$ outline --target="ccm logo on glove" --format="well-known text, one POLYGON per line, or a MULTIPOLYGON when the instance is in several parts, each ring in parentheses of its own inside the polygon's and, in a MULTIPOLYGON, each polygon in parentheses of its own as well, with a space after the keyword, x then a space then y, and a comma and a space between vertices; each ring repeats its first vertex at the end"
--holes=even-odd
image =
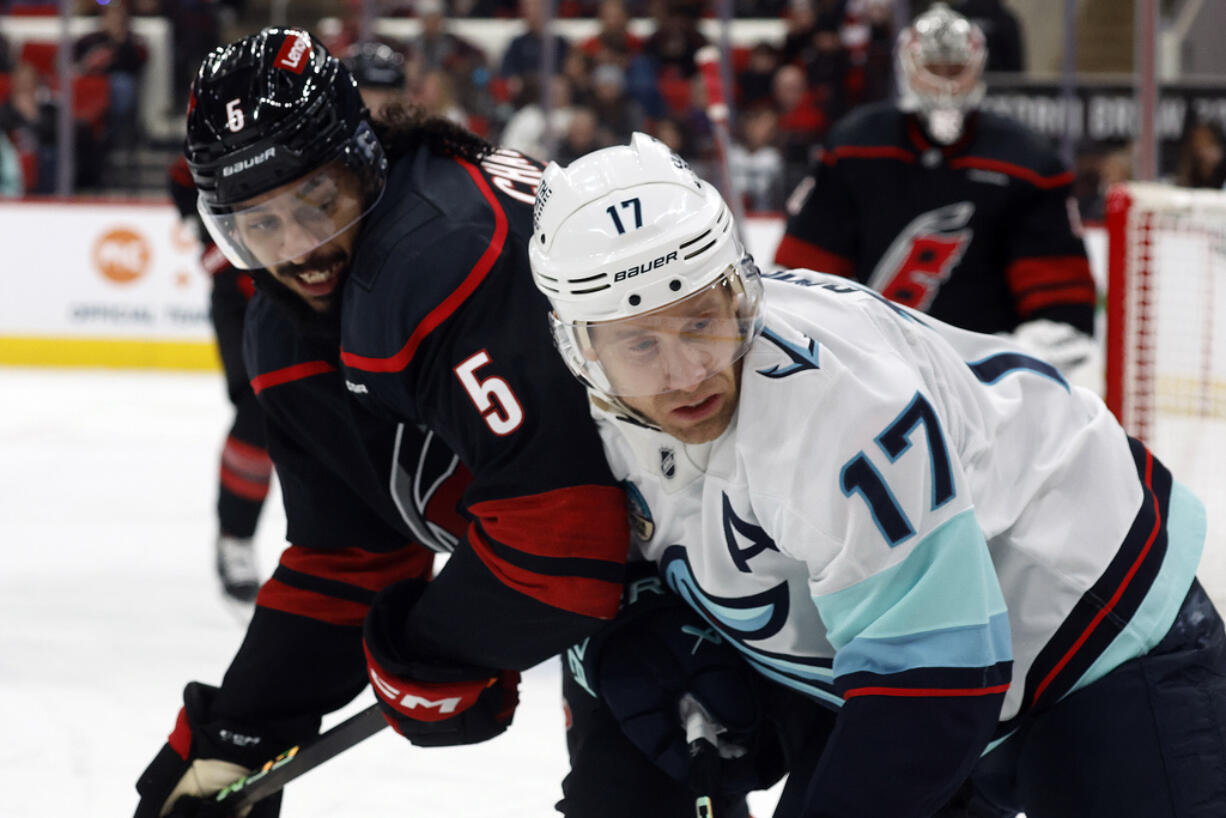
POLYGON ((484 690, 496 684, 498 678, 481 679, 438 686, 440 692, 460 695, 445 695, 440 698, 431 698, 431 684, 417 683, 410 687, 404 684, 405 680, 399 680, 400 686, 388 680, 388 674, 380 668, 367 650, 368 669, 371 683, 384 701, 400 712, 415 719, 425 721, 438 721, 443 720, 474 705, 484 690))

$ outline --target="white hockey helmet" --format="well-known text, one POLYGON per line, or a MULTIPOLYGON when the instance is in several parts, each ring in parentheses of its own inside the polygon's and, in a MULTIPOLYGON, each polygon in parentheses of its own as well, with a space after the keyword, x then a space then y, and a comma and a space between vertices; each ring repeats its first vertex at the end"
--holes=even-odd
POLYGON ((632 325, 646 333, 681 342, 709 376, 729 366, 745 353, 761 325, 760 308, 762 287, 757 268, 738 240, 731 212, 714 186, 698 178, 685 162, 654 137, 635 132, 629 145, 602 149, 577 159, 565 168, 550 162, 536 196, 533 234, 529 254, 534 281, 552 304, 551 321, 556 345, 572 371, 583 383, 607 396, 647 395, 674 390, 661 356, 653 363, 639 359, 645 370, 654 367, 659 378, 642 377, 631 382, 611 374, 596 345, 595 332, 632 325), (675 305, 715 292, 728 295, 722 312, 695 323, 693 317, 676 316, 675 305))
POLYGON ((979 105, 985 93, 985 86, 982 78, 987 56, 985 39, 980 27, 939 1, 899 34, 896 47, 896 73, 900 94, 899 105, 904 110, 917 113, 923 120, 930 136, 941 144, 951 144, 961 136, 966 113, 979 105))

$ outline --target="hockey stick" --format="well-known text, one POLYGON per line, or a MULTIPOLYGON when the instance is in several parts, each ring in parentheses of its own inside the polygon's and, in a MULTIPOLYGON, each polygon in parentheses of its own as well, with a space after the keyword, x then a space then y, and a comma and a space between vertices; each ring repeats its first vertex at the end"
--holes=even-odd
POLYGON ((695 61, 700 71, 707 97, 707 116, 712 125, 721 182, 718 186, 731 208, 739 230, 744 230, 744 212, 740 191, 735 189, 729 158, 732 143, 729 127, 729 107, 726 100, 721 72, 720 49, 714 45, 706 45, 695 53, 695 61))
POLYGON ((279 791, 289 782, 378 732, 389 725, 377 705, 372 705, 316 737, 313 741, 292 747, 266 763, 258 769, 231 784, 201 804, 196 818, 227 818, 279 791))

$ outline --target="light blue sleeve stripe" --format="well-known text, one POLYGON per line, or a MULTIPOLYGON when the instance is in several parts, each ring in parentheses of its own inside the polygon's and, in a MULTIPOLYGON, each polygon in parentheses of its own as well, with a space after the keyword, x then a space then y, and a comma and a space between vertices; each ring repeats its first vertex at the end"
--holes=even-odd
POLYGON ((1207 528, 1206 512, 1202 502, 1188 489, 1176 481, 1172 487, 1166 526, 1168 539, 1167 552, 1152 587, 1124 629, 1068 692, 1078 690, 1101 678, 1124 662, 1145 654, 1159 643, 1172 626, 1193 579, 1202 554, 1207 528))
POLYGON ((918 668, 947 667, 967 668, 988 667, 1011 659, 1011 641, 1009 620, 1006 613, 991 615, 988 624, 936 630, 888 639, 856 638, 836 654, 833 673, 837 676, 863 671, 881 674, 897 673, 918 668))
POLYGON ((1012 659, 1007 623, 1007 610, 983 535, 972 508, 950 519, 913 546, 903 561, 838 592, 814 597, 832 645, 836 648, 836 677, 839 673, 841 652, 858 639, 862 643, 851 652, 853 666, 862 661, 873 661, 886 645, 923 641, 929 633, 935 636, 922 650, 941 663, 957 657, 964 648, 952 649, 953 635, 958 633, 978 647, 964 649, 991 664, 1012 659), (951 634, 948 642, 942 634, 951 634))

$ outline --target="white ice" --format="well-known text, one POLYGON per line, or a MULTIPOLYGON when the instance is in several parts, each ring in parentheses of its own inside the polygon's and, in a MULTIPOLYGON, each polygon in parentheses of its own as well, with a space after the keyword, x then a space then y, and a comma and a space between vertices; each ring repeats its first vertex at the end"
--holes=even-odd
MULTIPOLYGON (((230 417, 220 375, 0 368, 0 724, 0 818, 70 818, 130 815, 135 806, 134 781, 172 728, 183 685, 193 679, 217 684, 244 629, 220 600, 211 562, 218 451, 230 417)), ((549 818, 566 767, 558 665, 553 660, 527 673, 514 726, 505 736, 472 748, 418 749, 387 730, 289 785, 283 818, 341 818, 392 815, 410 818, 549 818)), ((259 554, 265 574, 271 572, 283 543, 284 518, 274 492, 258 531, 259 554)), ((1226 549, 1217 543, 1207 556, 1200 574, 1221 605, 1226 599, 1226 549)), ((777 792, 753 795, 750 803, 757 818, 769 817, 777 792)), ((366 694, 326 725, 373 700, 366 694)))
MULTIPOLYGON (((183 685, 191 679, 217 684, 244 631, 220 598, 211 562, 218 453, 230 418, 220 375, 0 368, 0 733, 0 817, 5 818, 74 818, 130 815, 137 804, 133 783, 172 729, 183 685)), ((414 748, 388 729, 290 784, 287 790, 283 818, 478 818, 549 818, 567 765, 556 659, 526 673, 515 723, 505 736, 470 748, 414 748)), ((276 493, 270 497, 257 536, 264 574, 271 572, 284 540, 284 518, 276 493)), ((752 801, 757 818, 769 817, 775 795, 764 792, 752 801)), ((324 726, 374 701, 368 693, 324 726)))

